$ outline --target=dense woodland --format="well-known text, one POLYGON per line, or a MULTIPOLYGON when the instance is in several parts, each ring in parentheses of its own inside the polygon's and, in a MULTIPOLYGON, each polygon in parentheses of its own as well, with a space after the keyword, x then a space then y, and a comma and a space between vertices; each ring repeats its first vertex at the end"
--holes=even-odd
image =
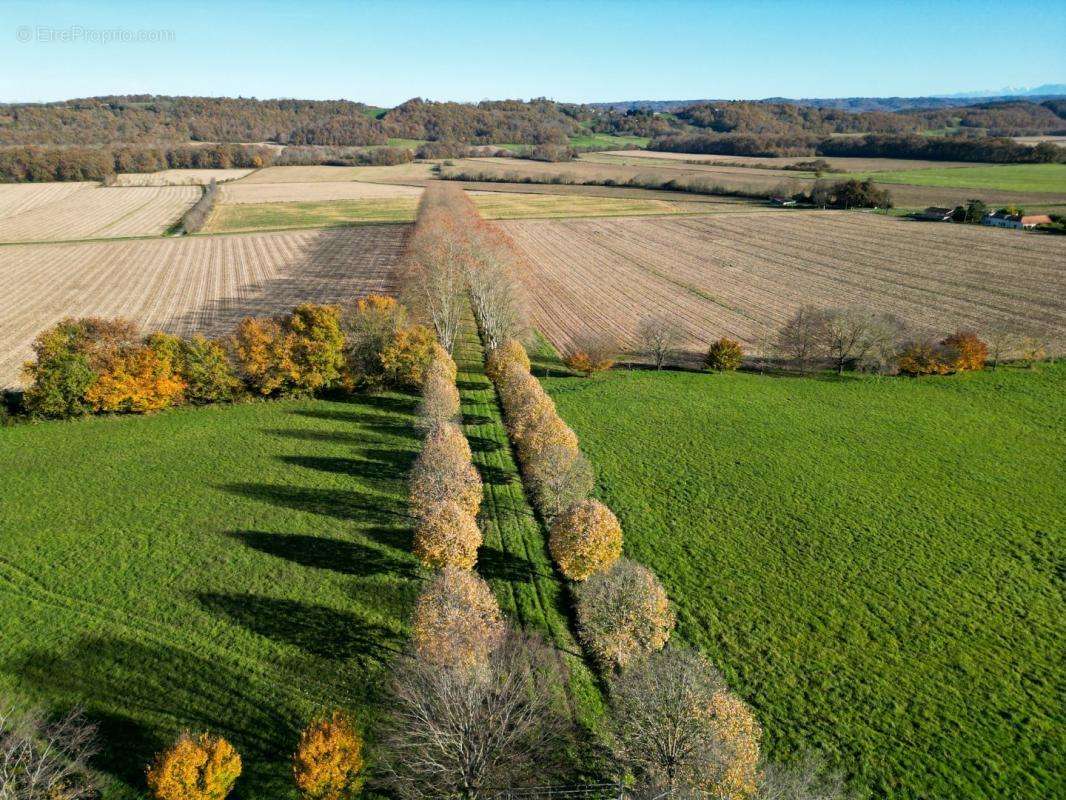
POLYGON ((681 152, 768 156, 782 155, 873 156, 996 162, 1045 162, 1066 160, 1066 150, 1045 144, 1034 148, 1013 143, 1006 136, 1066 133, 1066 99, 982 103, 961 107, 859 112, 794 103, 742 102, 698 103, 668 114, 635 107, 624 111, 592 105, 561 104, 547 99, 488 101, 470 104, 412 99, 390 110, 348 101, 267 100, 136 95, 89 98, 54 103, 0 105, 0 181, 99 180, 117 172, 143 172, 182 167, 256 167, 271 163, 398 163, 411 158, 411 148, 384 148, 392 139, 426 140, 414 156, 436 158, 463 155, 467 147, 523 143, 555 160, 572 136, 593 132, 651 137, 651 149, 681 152), (288 146, 286 153, 246 144, 257 142, 288 146), (922 135, 931 131, 950 135, 922 135))

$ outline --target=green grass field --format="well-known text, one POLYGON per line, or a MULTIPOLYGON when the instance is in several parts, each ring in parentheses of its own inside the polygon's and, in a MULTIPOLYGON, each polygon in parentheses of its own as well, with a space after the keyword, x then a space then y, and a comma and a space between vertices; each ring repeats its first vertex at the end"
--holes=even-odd
POLYGON ((875 172, 864 175, 874 178, 876 182, 943 187, 952 187, 1022 192, 1066 193, 1066 164, 1015 164, 1011 165, 985 165, 981 166, 875 172))
POLYGON ((410 222, 415 219, 418 197, 400 197, 392 199, 342 200, 236 204, 222 204, 217 206, 204 229, 204 233, 224 233, 301 228, 332 227, 357 224, 397 222, 410 222))
POLYGON ((646 137, 626 135, 615 135, 589 132, 591 133, 570 137, 570 146, 577 148, 593 148, 610 149, 621 148, 629 146, 644 147, 650 142, 650 138, 646 137))
POLYGON ((153 753, 183 729, 216 731, 228 737, 244 756, 245 773, 236 792, 242 800, 285 800, 293 796, 289 759, 302 725, 319 709, 337 705, 353 709, 371 732, 385 666, 403 646, 420 572, 411 553, 404 475, 421 442, 411 424, 415 400, 399 393, 344 401, 287 401, 169 412, 146 418, 105 418, 0 429, 0 620, 0 687, 61 709, 80 703, 102 726, 106 747, 99 764, 114 779, 106 798, 141 797, 144 767, 153 753))
POLYGON ((624 522, 627 554, 656 570, 679 609, 679 637, 700 646, 758 712, 771 756, 785 759, 803 748, 818 748, 848 773, 855 787, 878 798, 989 797, 1043 798, 1066 795, 1062 745, 1064 665, 1063 533, 1066 528, 1063 454, 1066 450, 1066 362, 1031 372, 1019 369, 922 380, 867 377, 811 378, 616 371, 597 379, 554 377, 543 380, 598 471, 598 492, 624 522))

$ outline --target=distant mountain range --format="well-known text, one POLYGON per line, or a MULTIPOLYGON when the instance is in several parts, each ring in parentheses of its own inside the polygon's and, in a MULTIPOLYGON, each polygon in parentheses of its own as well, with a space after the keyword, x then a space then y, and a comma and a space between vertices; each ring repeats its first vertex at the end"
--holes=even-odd
MULTIPOLYGON (((1022 100, 1038 102, 1055 98, 1066 97, 1066 84, 1044 84, 1033 88, 1006 88, 998 91, 978 91, 916 97, 857 97, 835 98, 796 98, 774 97, 748 101, 758 103, 790 104, 799 106, 838 109, 853 111, 900 111, 914 109, 926 109, 947 108, 982 103, 1022 100)), ((645 110, 664 112, 672 112, 697 104, 730 102, 722 97, 681 100, 643 100, 589 103, 593 107, 618 111, 645 110)))

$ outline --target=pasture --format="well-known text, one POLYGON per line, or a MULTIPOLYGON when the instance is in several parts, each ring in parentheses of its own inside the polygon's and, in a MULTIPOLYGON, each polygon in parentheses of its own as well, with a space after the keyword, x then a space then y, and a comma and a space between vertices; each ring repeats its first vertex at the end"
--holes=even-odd
POLYGON ((75 190, 50 189, 56 184, 30 185, 39 191, 16 192, 21 186, 0 186, 0 198, 16 196, 0 219, 0 243, 134 237, 160 235, 170 228, 201 195, 201 190, 194 186, 109 187, 80 183, 75 190))
POLYGON ((767 350, 767 342, 799 306, 857 304, 896 315, 918 327, 942 332, 1008 319, 1019 320, 1060 348, 1066 331, 1066 239, 972 226, 927 224, 859 212, 786 212, 652 218, 505 222, 503 226, 526 255, 532 267, 521 275, 532 301, 533 323, 557 347, 564 350, 585 333, 612 334, 625 346, 632 346, 639 321, 648 314, 668 314, 687 330, 686 348, 701 353, 710 342, 724 335, 741 341, 749 351, 767 350))
POLYGON ((415 399, 398 393, 337 401, 281 401, 173 411, 147 418, 103 418, 0 429, 0 618, 0 689, 59 708, 80 703, 101 726, 104 749, 97 762, 107 775, 107 800, 143 798, 145 767, 152 755, 184 729, 216 731, 242 751, 245 771, 236 794, 246 800, 285 800, 293 796, 290 759, 301 729, 314 714, 339 705, 350 708, 372 737, 385 665, 405 646, 408 618, 421 576, 411 550, 404 475, 420 444, 412 423, 415 399))
POLYGON ((0 293, 0 387, 18 383, 20 364, 31 356, 30 345, 39 332, 65 316, 120 316, 135 320, 145 326, 185 335, 197 331, 210 335, 226 334, 242 316, 274 314, 287 311, 300 302, 344 303, 366 293, 388 293, 395 288, 395 272, 404 238, 402 226, 366 226, 342 230, 55 245, 26 245, 0 248, 0 283, 11 289, 0 293))
POLYGON ((905 183, 927 186, 952 187, 1020 192, 1066 193, 1066 164, 1012 164, 1008 165, 988 165, 914 171, 891 171, 877 172, 869 175, 877 181, 892 184, 905 183))
POLYGON ((1061 745, 1064 626, 1061 566, 1066 499, 1062 482, 1066 363, 1031 371, 1012 369, 920 380, 852 376, 836 379, 616 371, 595 379, 555 377, 542 380, 598 471, 598 494, 618 514, 626 534, 625 552, 659 574, 679 612, 678 636, 702 648, 758 714, 771 758, 787 758, 804 749, 817 748, 847 772, 856 790, 885 798, 1052 797, 1064 794, 1061 745))

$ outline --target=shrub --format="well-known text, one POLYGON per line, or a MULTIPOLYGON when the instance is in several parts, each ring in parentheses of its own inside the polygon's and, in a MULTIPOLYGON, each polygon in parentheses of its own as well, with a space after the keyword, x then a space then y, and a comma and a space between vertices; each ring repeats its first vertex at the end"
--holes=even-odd
POLYGON ((550 551, 563 574, 571 580, 582 581, 599 571, 607 569, 620 557, 622 550, 622 530, 615 515, 604 505, 598 501, 589 499, 574 504, 558 515, 551 526, 549 544, 550 551))
POLYGON ((472 517, 476 517, 482 499, 483 489, 479 474, 472 463, 469 445, 465 437, 455 424, 448 424, 435 427, 426 438, 421 452, 413 465, 409 478, 409 494, 411 511, 416 516, 421 516, 449 501, 455 503, 472 517))
POLYGON ((425 566, 435 568, 453 567, 461 569, 471 569, 477 561, 477 552, 482 542, 482 534, 475 519, 466 511, 453 502, 446 502, 429 510, 419 519, 415 529, 413 551, 425 566))
POLYGON ((292 357, 292 337, 277 318, 255 318, 247 317, 239 323, 230 342, 232 357, 244 381, 252 391, 263 396, 282 394, 298 377, 297 368, 292 357))
POLYGON ((212 736, 206 733, 194 737, 187 733, 181 735, 175 743, 158 755, 147 771, 147 784, 156 800, 222 800, 228 795, 242 770, 241 757, 224 738, 212 736))
POLYGON ((972 332, 957 332, 942 341, 943 357, 954 370, 959 372, 983 369, 988 356, 988 345, 972 332))
POLYGON ((706 368, 718 371, 735 370, 741 366, 743 358, 743 350, 739 342, 723 337, 712 343, 705 357, 706 368))
POLYGON ((425 371, 429 365, 433 356, 436 339, 434 332, 425 326, 413 325, 398 330, 382 352, 381 359, 386 379, 393 384, 415 388, 420 386, 423 380, 425 371))
POLYGON ((384 382, 385 372, 381 357, 386 348, 393 340, 397 332, 407 326, 407 310, 393 298, 376 295, 371 295, 357 301, 354 310, 343 320, 346 339, 346 359, 350 382, 376 386, 384 382))
POLYGON ((426 587, 416 601, 412 624, 412 640, 415 651, 420 659, 439 666, 464 669, 484 663, 490 654, 499 644, 507 630, 495 596, 486 582, 472 571, 446 566, 426 587))
POLYGON ((344 353, 345 341, 340 325, 340 313, 338 307, 306 303, 297 306, 286 320, 290 343, 290 357, 295 368, 293 381, 297 390, 307 393, 335 384, 340 377, 345 361, 344 353))
POLYGON ((544 517, 550 522, 566 508, 589 497, 594 485, 594 475, 591 465, 580 451, 567 445, 551 445, 531 454, 525 465, 526 474, 540 510, 544 517))
POLYGON ((591 576, 578 590, 576 611, 579 630, 582 640, 600 663, 607 667, 624 668, 635 659, 661 649, 669 639, 675 620, 665 591, 650 569, 621 557, 608 569, 591 576))
POLYGON ((84 396, 102 371, 109 369, 120 352, 139 343, 139 333, 135 324, 123 319, 106 320, 98 318, 66 318, 37 336, 32 346, 36 359, 24 365, 24 375, 31 384, 25 394, 24 400, 27 411, 36 416, 63 418, 88 413, 92 407, 84 396))
POLYGON ((516 364, 528 373, 532 367, 527 352, 520 342, 510 339, 488 352, 485 361, 485 374, 496 384, 507 368, 516 364))
POLYGON ((85 400, 94 411, 140 413, 156 411, 181 402, 185 385, 175 370, 175 366, 169 354, 169 348, 161 352, 148 345, 127 348, 109 359, 110 363, 85 393, 85 400))
POLYGON ((571 369, 590 377, 592 373, 609 370, 615 363, 615 355, 619 348, 618 344, 614 339, 604 336, 587 336, 576 341, 564 359, 567 366, 571 369))
POLYGON ((900 373, 911 376, 918 376, 935 374, 940 375, 950 372, 950 366, 944 362, 941 350, 931 342, 925 341, 914 341, 903 345, 898 355, 897 364, 900 373))
POLYGON ((422 388, 422 397, 418 410, 420 426, 428 430, 442 424, 456 422, 460 415, 460 398, 458 390, 453 380, 447 377, 443 365, 435 367, 440 362, 434 361, 427 373, 422 388))
POLYGON ((302 796, 308 800, 340 800, 356 795, 362 787, 365 762, 363 754, 363 740, 348 716, 340 711, 335 711, 331 717, 314 720, 302 733, 297 750, 293 758, 293 771, 296 784, 302 796))
POLYGON ((230 401, 240 395, 243 385, 235 373, 225 348, 222 342, 206 338, 199 333, 183 342, 178 363, 181 376, 186 383, 185 396, 190 403, 201 404, 230 401))

